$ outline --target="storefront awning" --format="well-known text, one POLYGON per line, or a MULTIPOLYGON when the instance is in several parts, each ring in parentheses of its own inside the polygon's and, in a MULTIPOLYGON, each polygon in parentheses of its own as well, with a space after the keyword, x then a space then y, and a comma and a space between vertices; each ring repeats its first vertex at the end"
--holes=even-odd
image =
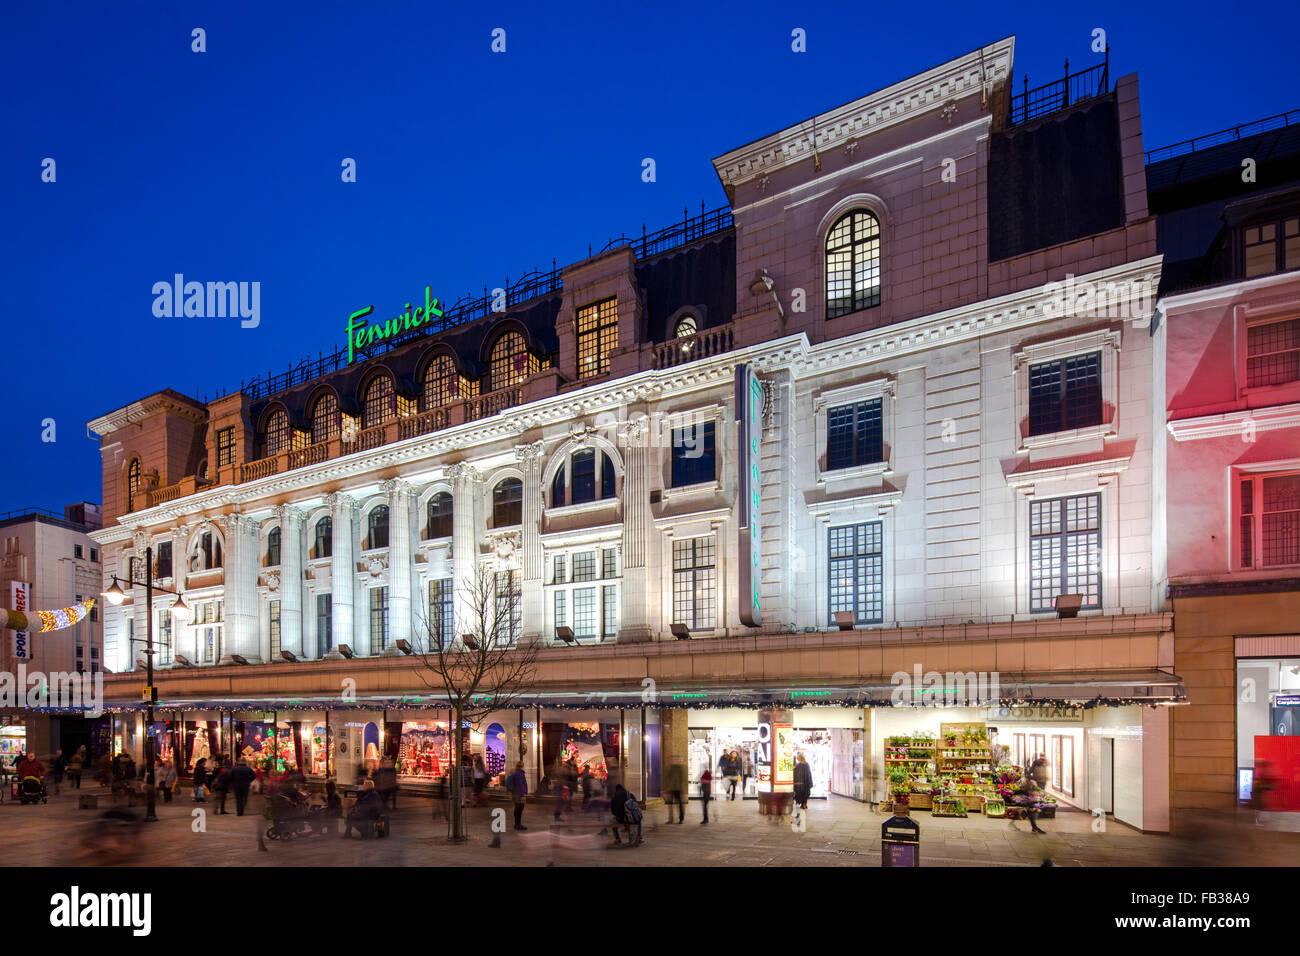
MULTIPOLYGON (((688 708, 828 705, 862 707, 900 706, 910 703, 922 706, 968 706, 1054 704, 1074 706, 1171 705, 1187 703, 1183 679, 1165 670, 1079 674, 982 675, 936 672, 851 686, 779 685, 744 687, 699 686, 614 688, 580 692, 544 691, 515 696, 506 708, 580 709, 662 707, 688 708)), ((179 711, 216 710, 230 712, 267 711, 444 710, 449 706, 444 695, 362 697, 346 702, 336 696, 313 698, 270 697, 163 700, 155 705, 156 714, 179 711)), ((146 706, 141 701, 109 702, 104 707, 109 712, 141 712, 146 706)))

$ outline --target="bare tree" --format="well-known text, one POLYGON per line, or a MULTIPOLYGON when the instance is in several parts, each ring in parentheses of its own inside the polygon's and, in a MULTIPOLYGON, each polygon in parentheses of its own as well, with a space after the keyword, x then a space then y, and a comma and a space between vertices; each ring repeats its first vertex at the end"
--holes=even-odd
POLYGON ((518 641, 520 626, 520 593, 515 575, 509 572, 494 573, 480 563, 471 581, 458 594, 460 633, 448 633, 456 628, 444 620, 443 614, 432 610, 423 621, 423 635, 416 635, 417 651, 424 665, 417 672, 428 687, 445 695, 452 713, 452 768, 450 774, 451 840, 457 843, 466 839, 464 816, 461 809, 463 728, 466 721, 477 723, 493 711, 505 709, 533 684, 539 645, 521 646, 518 641))

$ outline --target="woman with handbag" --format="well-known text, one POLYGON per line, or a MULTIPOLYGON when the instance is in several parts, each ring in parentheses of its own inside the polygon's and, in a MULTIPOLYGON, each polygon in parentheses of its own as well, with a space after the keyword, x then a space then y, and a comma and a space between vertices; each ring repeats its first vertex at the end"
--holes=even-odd
POLYGON ((193 802, 206 802, 207 786, 206 788, 207 779, 206 758, 200 758, 195 766, 193 774, 193 802))
POLYGON ((156 775, 157 785, 163 795, 163 800, 166 804, 171 802, 178 775, 172 761, 166 760, 156 775))

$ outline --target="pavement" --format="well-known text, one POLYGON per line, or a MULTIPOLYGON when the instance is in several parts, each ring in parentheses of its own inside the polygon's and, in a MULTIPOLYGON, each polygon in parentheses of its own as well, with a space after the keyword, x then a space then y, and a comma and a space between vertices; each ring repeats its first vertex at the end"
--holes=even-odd
MULTIPOLYGON (((793 833, 788 820, 759 815, 757 801, 713 801, 708 825, 701 825, 701 804, 690 803, 684 824, 668 824, 666 807, 654 804, 645 810, 641 847, 611 847, 589 818, 576 811, 554 827, 553 805, 529 804, 524 814, 525 832, 513 832, 510 805, 499 803, 487 808, 466 808, 468 841, 452 844, 446 819, 435 817, 431 799, 404 796, 393 814, 390 837, 362 839, 315 835, 286 841, 257 839, 266 829, 263 797, 253 796, 246 816, 220 814, 213 803, 195 804, 184 794, 157 806, 158 822, 126 828, 111 846, 102 839, 103 811, 113 804, 106 789, 88 787, 78 791, 65 789, 44 805, 0 804, 0 840, 6 865, 293 866, 542 866, 549 865, 691 867, 776 866, 787 867, 880 866, 880 826, 888 816, 840 796, 809 802, 807 833, 793 833), (78 810, 77 793, 98 794, 99 810, 78 810), (504 827, 499 847, 492 847, 494 820, 504 827)), ((921 829, 921 866, 1039 866, 1048 858, 1055 866, 1290 865, 1300 849, 1296 815, 1279 815, 1256 826, 1254 814, 1210 815, 1189 822, 1187 836, 1143 834, 1115 821, 1097 821, 1085 813, 1060 810, 1054 820, 1041 821, 1046 834, 1031 834, 1027 823, 981 817, 933 818, 925 811, 912 812, 921 829)))

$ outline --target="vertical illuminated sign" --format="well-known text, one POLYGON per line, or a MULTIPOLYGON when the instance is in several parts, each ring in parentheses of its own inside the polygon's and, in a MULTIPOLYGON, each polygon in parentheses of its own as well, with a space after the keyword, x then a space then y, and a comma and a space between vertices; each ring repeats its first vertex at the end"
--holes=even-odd
POLYGON ((792 715, 790 711, 779 709, 761 709, 759 713, 757 759, 756 764, 757 788, 760 793, 791 793, 793 789, 794 752, 792 715))
POLYGON ((735 371, 735 398, 738 433, 739 482, 738 503, 740 514, 739 534, 740 618, 745 625, 756 627, 762 623, 761 591, 761 505, 760 450, 762 431, 763 392, 761 383, 749 365, 739 364, 735 371))
MULTIPOLYGON (((11 582, 11 606, 15 611, 26 612, 29 608, 29 587, 26 582, 11 582)), ((19 661, 31 661, 31 653, 30 636, 27 632, 15 631, 13 639, 13 657, 19 661)))

